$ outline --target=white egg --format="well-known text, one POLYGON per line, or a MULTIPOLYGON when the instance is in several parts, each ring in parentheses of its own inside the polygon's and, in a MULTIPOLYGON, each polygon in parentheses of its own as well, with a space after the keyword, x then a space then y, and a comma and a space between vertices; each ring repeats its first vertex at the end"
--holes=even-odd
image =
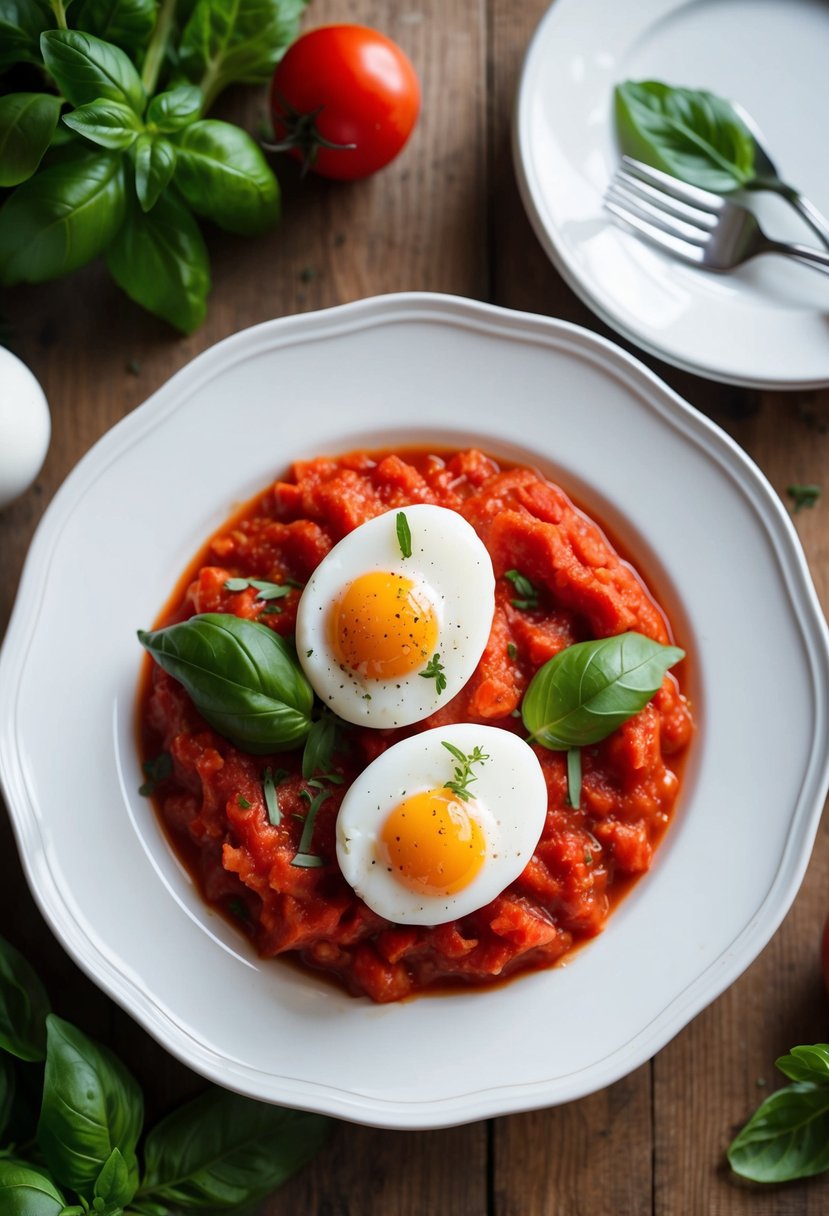
POLYGON ((0 510, 18 497, 33 483, 41 468, 49 445, 51 427, 49 410, 43 390, 27 366, 7 349, 0 347, 0 510))
POLYGON ((349 789, 338 812, 336 855, 346 881, 373 911, 394 923, 436 925, 462 917, 489 903, 522 873, 539 840, 547 812, 547 791, 542 769, 532 748, 517 735, 501 728, 464 723, 428 730, 393 745, 367 767, 349 789), (446 748, 447 743, 471 760, 467 802, 446 787, 465 766, 446 748))
POLYGON ((299 659, 316 693, 329 708, 346 721, 378 728, 400 727, 423 719, 456 695, 473 674, 489 638, 494 610, 494 573, 488 552, 470 524, 455 511, 432 505, 420 504, 380 515, 355 529, 337 544, 314 571, 300 598, 295 635, 299 659))

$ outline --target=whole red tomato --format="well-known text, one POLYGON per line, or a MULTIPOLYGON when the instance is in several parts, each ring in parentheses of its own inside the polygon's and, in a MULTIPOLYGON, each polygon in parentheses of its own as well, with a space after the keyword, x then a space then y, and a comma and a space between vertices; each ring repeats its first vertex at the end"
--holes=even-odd
POLYGON ((388 164, 402 150, 418 118, 421 90, 413 66, 403 51, 385 35, 364 26, 343 24, 321 27, 300 36, 289 48, 275 70, 271 90, 271 112, 278 150, 287 150, 320 176, 351 181, 371 174, 388 164))

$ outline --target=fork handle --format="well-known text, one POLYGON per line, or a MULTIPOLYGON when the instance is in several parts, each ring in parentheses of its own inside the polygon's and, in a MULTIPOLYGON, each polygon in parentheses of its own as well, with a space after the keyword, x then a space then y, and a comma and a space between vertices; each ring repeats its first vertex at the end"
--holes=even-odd
POLYGON ((829 249, 829 222, 812 202, 804 196, 796 189, 778 178, 761 177, 749 184, 749 188, 773 191, 785 199, 801 216, 817 235, 825 246, 829 249))
POLYGON ((824 252, 799 243, 781 242, 769 239, 763 247, 763 251, 781 254, 792 257, 799 261, 816 269, 829 273, 829 252, 824 252))

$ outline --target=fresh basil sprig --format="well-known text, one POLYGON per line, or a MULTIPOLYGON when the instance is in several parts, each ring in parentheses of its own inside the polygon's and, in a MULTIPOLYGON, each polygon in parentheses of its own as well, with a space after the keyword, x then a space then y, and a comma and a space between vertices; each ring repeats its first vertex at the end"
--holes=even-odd
POLYGON ((200 614, 174 625, 153 632, 138 631, 139 640, 163 669, 180 681, 206 721, 240 748, 258 755, 297 747, 309 733, 312 723, 313 692, 288 642, 266 626, 232 614, 200 614))
POLYGON ((531 740, 553 750, 566 750, 599 742, 644 707, 660 687, 666 671, 684 657, 684 651, 674 646, 664 646, 637 632, 628 632, 606 638, 574 644, 559 652, 536 672, 523 698, 521 709, 523 721, 531 740))
POLYGON ((819 1044, 795 1047, 789 1054, 778 1059, 775 1066, 793 1082, 767 1097, 732 1142, 728 1150, 728 1163, 737 1174, 758 1182, 784 1182, 812 1176, 829 1170, 829 1044, 819 1044))
POLYGON ((268 79, 279 56, 293 38, 306 0, 234 0, 234 4, 166 0, 86 0, 48 4, 35 1, 0 5, 0 71, 17 63, 36 63, 56 91, 0 95, 0 187, 15 187, 0 211, 0 284, 42 282, 73 271, 103 253, 114 280, 135 302, 186 333, 203 322, 210 285, 208 254, 196 216, 240 235, 257 235, 276 224, 281 210, 278 184, 256 141, 235 125, 204 118, 219 92, 234 81, 257 83, 268 79), (61 107, 70 106, 57 127, 61 107))
POLYGON ((620 144, 625 153, 694 185, 720 193, 728 193, 748 184, 755 178, 755 142, 751 133, 727 101, 707 91, 676 87, 654 80, 638 82, 630 80, 616 86, 615 113, 620 144))
POLYGON ((135 1079, 111 1051, 87 1037, 77 1028, 49 1013, 48 998, 34 970, 15 948, 0 937, 0 1211, 5 1216, 118 1216, 164 1216, 191 1211, 248 1211, 318 1153, 329 1133, 332 1122, 324 1117, 259 1103, 213 1086, 148 1130, 143 1150, 143 1166, 136 1150, 143 1126, 143 1096, 135 1079), (32 1084, 31 1066, 17 1060, 42 1057, 45 1048, 45 1065, 38 1085, 41 1114, 36 1130, 12 1096, 32 1084), (12 1049, 26 1043, 28 1055, 12 1049))

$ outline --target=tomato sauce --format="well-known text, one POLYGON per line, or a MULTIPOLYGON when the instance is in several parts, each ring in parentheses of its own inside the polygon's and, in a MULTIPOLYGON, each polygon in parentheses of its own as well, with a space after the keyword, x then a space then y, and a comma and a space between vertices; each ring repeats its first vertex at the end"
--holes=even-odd
POLYGON ((187 575, 159 626, 203 612, 227 612, 254 619, 289 637, 293 632, 300 587, 275 603, 258 599, 256 589, 228 592, 225 582, 237 577, 303 584, 336 541, 382 511, 424 501, 457 510, 472 524, 490 552, 497 580, 495 613, 488 645, 472 677, 458 695, 426 720, 398 731, 348 727, 335 761, 343 780, 317 810, 312 847, 324 864, 308 869, 293 865, 308 807, 308 788, 301 775, 301 750, 264 757, 245 754, 205 724, 181 685, 153 664, 140 703, 141 748, 146 761, 168 752, 173 772, 159 782, 153 796, 160 818, 207 901, 231 917, 265 957, 291 952, 304 964, 336 977, 352 992, 386 1003, 438 986, 493 983, 524 969, 548 967, 601 930, 620 895, 647 870, 677 802, 682 756, 694 732, 690 710, 677 678, 670 672, 649 704, 602 743, 582 749, 583 782, 579 810, 567 803, 566 754, 535 747, 548 788, 547 823, 534 855, 521 876, 487 906, 457 921, 432 927, 392 925, 367 908, 342 878, 335 857, 336 811, 351 780, 384 749, 408 734, 453 722, 479 722, 521 732, 519 705, 532 675, 545 661, 573 642, 636 630, 664 644, 673 640, 666 617, 630 564, 619 556, 600 529, 558 488, 529 468, 503 468, 474 449, 450 455, 359 453, 300 462, 218 531, 187 575), (503 574, 518 568, 539 590, 538 608, 515 607, 515 589, 503 574), (270 823, 262 785, 268 768, 277 782, 281 823, 270 823))

